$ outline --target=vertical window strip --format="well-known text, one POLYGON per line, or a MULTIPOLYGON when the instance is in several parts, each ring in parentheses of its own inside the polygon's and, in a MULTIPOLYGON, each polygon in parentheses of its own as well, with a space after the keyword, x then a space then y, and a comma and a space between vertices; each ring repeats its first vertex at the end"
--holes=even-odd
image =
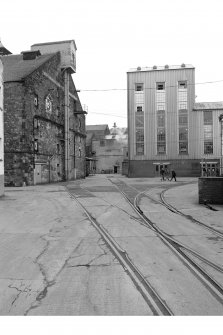
POLYGON ((143 84, 136 84, 135 87, 135 101, 134 105, 135 117, 135 151, 137 156, 145 155, 144 154, 144 97, 143 84))
POLYGON ((179 136, 178 134, 179 148, 179 154, 183 155, 183 154, 187 155, 188 153, 188 109, 187 88, 187 82, 181 81, 182 82, 178 82, 178 130, 179 136))
POLYGON ((212 111, 205 111, 203 112, 204 124, 204 154, 213 154, 213 118, 212 111))
POLYGON ((157 135, 156 136, 157 140, 156 142, 157 154, 160 155, 165 155, 166 153, 166 127, 165 116, 166 118, 165 112, 166 106, 165 108, 166 102, 166 101, 165 83, 156 83, 156 118, 157 124, 156 131, 157 135))

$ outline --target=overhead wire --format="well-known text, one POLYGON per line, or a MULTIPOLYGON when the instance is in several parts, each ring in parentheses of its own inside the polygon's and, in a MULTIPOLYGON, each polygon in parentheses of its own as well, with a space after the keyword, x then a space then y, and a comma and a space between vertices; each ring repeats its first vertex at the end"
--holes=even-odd
MULTIPOLYGON (((118 91, 131 91, 136 89, 134 88, 110 88, 108 89, 81 89, 78 91, 83 92, 101 92, 118 91)), ((222 80, 210 81, 194 83, 188 83, 188 86, 193 86, 200 85, 211 84, 223 82, 223 78, 222 80)), ((143 89, 148 90, 156 90, 156 87, 146 87, 143 89)), ((166 88, 173 88, 178 87, 178 85, 167 85, 166 88)))

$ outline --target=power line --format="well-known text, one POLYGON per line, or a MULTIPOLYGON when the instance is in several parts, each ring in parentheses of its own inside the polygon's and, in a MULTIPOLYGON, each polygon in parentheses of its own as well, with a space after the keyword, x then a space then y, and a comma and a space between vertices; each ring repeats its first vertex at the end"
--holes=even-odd
MULTIPOLYGON (((80 89, 80 92, 101 92, 118 91, 135 91, 135 88, 132 89, 128 88, 111 88, 109 89, 80 89)), ((197 83, 188 83, 188 86, 203 85, 207 84, 211 84, 223 82, 223 78, 222 80, 210 81, 203 82, 197 83)), ((147 88, 143 88, 146 90, 156 90, 156 87, 149 87, 147 88)), ((166 86, 166 88, 172 88, 179 87, 176 85, 168 85, 170 86, 166 86)))
POLYGON ((88 115, 92 114, 96 114, 110 116, 116 117, 123 118, 127 119, 127 116, 113 115, 115 114, 104 113, 92 112, 90 111, 88 115))

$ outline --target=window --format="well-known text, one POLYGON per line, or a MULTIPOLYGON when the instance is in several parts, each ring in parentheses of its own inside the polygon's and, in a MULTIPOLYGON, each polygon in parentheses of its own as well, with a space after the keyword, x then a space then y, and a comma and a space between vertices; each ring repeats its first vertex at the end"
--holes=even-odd
POLYGON ((100 140, 100 146, 103 147, 105 146, 105 140, 100 140))
POLYGON ((205 111, 203 112, 204 126, 204 154, 213 154, 213 118, 212 111, 205 111))
POLYGON ((159 90, 165 90, 165 83, 156 83, 156 89, 159 90))
POLYGON ((144 115, 142 114, 138 114, 140 115, 135 115, 135 126, 138 127, 143 127, 144 129, 144 115))
POLYGON ((187 154, 188 152, 188 143, 186 142, 179 142, 179 153, 182 154, 187 154))
POLYGON ((166 150, 165 144, 163 143, 157 143, 157 154, 165 154, 166 150))
POLYGON ((157 110, 165 110, 165 103, 157 103, 157 110))
POLYGON ((143 111, 142 106, 137 106, 137 112, 142 112, 143 111))
POLYGON ((157 134, 157 142, 165 142, 165 137, 166 139, 165 133, 165 129, 158 129, 157 134))
POLYGON ((136 143, 136 155, 144 155, 144 143, 136 143))
POLYGON ((187 127, 180 127, 179 130, 179 141, 183 141, 188 140, 188 131, 187 127))
POLYGON ((79 146, 79 156, 80 158, 82 153, 81 152, 81 148, 79 146))
POLYGON ((187 87, 187 82, 185 81, 179 81, 178 84, 178 88, 181 89, 186 89, 187 87))
POLYGON ((143 84, 136 84, 135 89, 137 91, 143 91, 143 84))
POLYGON ((39 128, 40 124, 40 120, 39 120, 36 118, 34 118, 34 128, 37 129, 39 128))
POLYGON ((186 115, 179 115, 179 125, 187 125, 188 123, 188 116, 186 115))
POLYGON ((204 154, 213 154, 213 142, 211 141, 209 142, 205 141, 204 144, 204 154))
POLYGON ((45 108, 46 112, 50 112, 51 114, 52 110, 52 99, 50 95, 48 95, 45 99, 45 108))
POLYGON ((34 151, 37 152, 38 152, 38 148, 39 150, 38 145, 38 139, 35 139, 34 142, 34 151))
POLYGON ((179 102, 179 110, 187 110, 187 102, 179 102))
POLYGON ((165 111, 158 111, 157 114, 157 125, 158 129, 160 127, 165 127, 165 111))
POLYGON ((136 132, 136 142, 144 142, 144 129, 137 129, 136 132))
POLYGON ((34 104, 37 108, 38 104, 38 96, 36 94, 34 97, 34 104))
POLYGON ((212 125, 212 111, 205 111, 204 114, 204 125, 212 125))

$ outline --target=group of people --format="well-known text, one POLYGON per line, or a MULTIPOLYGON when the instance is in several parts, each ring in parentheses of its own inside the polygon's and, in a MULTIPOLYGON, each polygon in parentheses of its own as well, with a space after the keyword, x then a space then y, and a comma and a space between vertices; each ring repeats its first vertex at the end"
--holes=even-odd
POLYGON ((161 181, 165 181, 166 179, 170 181, 172 181, 173 178, 176 182, 176 172, 173 170, 171 170, 171 175, 169 174, 169 170, 167 169, 161 168, 160 173, 161 177, 161 181))

